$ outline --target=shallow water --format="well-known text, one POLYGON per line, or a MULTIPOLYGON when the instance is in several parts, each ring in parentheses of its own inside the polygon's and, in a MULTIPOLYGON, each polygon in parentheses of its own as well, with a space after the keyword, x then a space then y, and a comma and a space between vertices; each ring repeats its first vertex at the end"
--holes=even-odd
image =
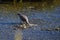
POLYGON ((34 23, 40 25, 38 26, 24 29, 15 29, 14 26, 22 22, 20 21, 22 20, 20 20, 18 15, 13 13, 14 12, 8 13, 0 12, 0 40, 60 40, 60 34, 59 36, 60 32, 60 29, 59 31, 53 30, 47 31, 49 30, 40 30, 42 29, 46 29, 50 28, 48 29, 52 28, 52 29, 56 28, 60 28, 60 7, 56 7, 55 10, 51 11, 42 11, 30 9, 31 10, 25 9, 23 11, 19 11, 22 13, 28 16, 30 23, 34 23))

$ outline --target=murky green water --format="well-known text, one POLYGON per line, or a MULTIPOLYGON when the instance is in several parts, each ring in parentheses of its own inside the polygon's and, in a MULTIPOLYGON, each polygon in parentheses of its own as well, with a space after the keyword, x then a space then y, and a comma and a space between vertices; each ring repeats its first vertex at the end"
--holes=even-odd
POLYGON ((28 28, 22 30, 20 29, 14 29, 14 25, 16 25, 20 23, 22 21, 20 20, 18 15, 13 13, 14 12, 8 13, 0 12, 0 40, 60 40, 60 34, 59 36, 60 32, 60 29, 59 31, 53 30, 47 31, 49 30, 42 30, 40 29, 45 29, 50 28, 48 29, 60 28, 60 7, 57 7, 56 9, 52 11, 47 11, 49 10, 45 11, 41 11, 30 9, 31 10, 26 9, 28 10, 24 9, 23 11, 19 11, 22 13, 28 16, 30 23, 34 23, 39 25, 39 26, 28 28))

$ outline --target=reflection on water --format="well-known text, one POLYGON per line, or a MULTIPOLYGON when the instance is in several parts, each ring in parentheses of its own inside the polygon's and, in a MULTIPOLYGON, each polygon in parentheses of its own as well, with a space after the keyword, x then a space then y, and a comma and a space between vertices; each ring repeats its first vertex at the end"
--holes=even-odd
POLYGON ((17 29, 19 30, 16 30, 15 35, 15 40, 22 40, 22 34, 21 30, 17 29))

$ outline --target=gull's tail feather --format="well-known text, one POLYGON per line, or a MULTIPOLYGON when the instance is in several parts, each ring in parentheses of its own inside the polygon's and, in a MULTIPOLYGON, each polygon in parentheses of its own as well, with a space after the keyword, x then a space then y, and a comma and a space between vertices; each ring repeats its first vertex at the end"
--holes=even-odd
POLYGON ((29 26, 39 26, 36 24, 29 24, 29 26))

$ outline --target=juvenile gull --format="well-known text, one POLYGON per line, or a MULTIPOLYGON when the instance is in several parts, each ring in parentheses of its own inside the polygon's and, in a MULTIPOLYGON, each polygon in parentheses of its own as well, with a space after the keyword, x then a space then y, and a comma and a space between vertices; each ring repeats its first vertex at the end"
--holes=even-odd
POLYGON ((28 17, 27 16, 20 13, 16 14, 19 16, 22 21, 22 25, 19 26, 25 28, 33 26, 37 26, 37 24, 30 24, 28 20, 28 17))

